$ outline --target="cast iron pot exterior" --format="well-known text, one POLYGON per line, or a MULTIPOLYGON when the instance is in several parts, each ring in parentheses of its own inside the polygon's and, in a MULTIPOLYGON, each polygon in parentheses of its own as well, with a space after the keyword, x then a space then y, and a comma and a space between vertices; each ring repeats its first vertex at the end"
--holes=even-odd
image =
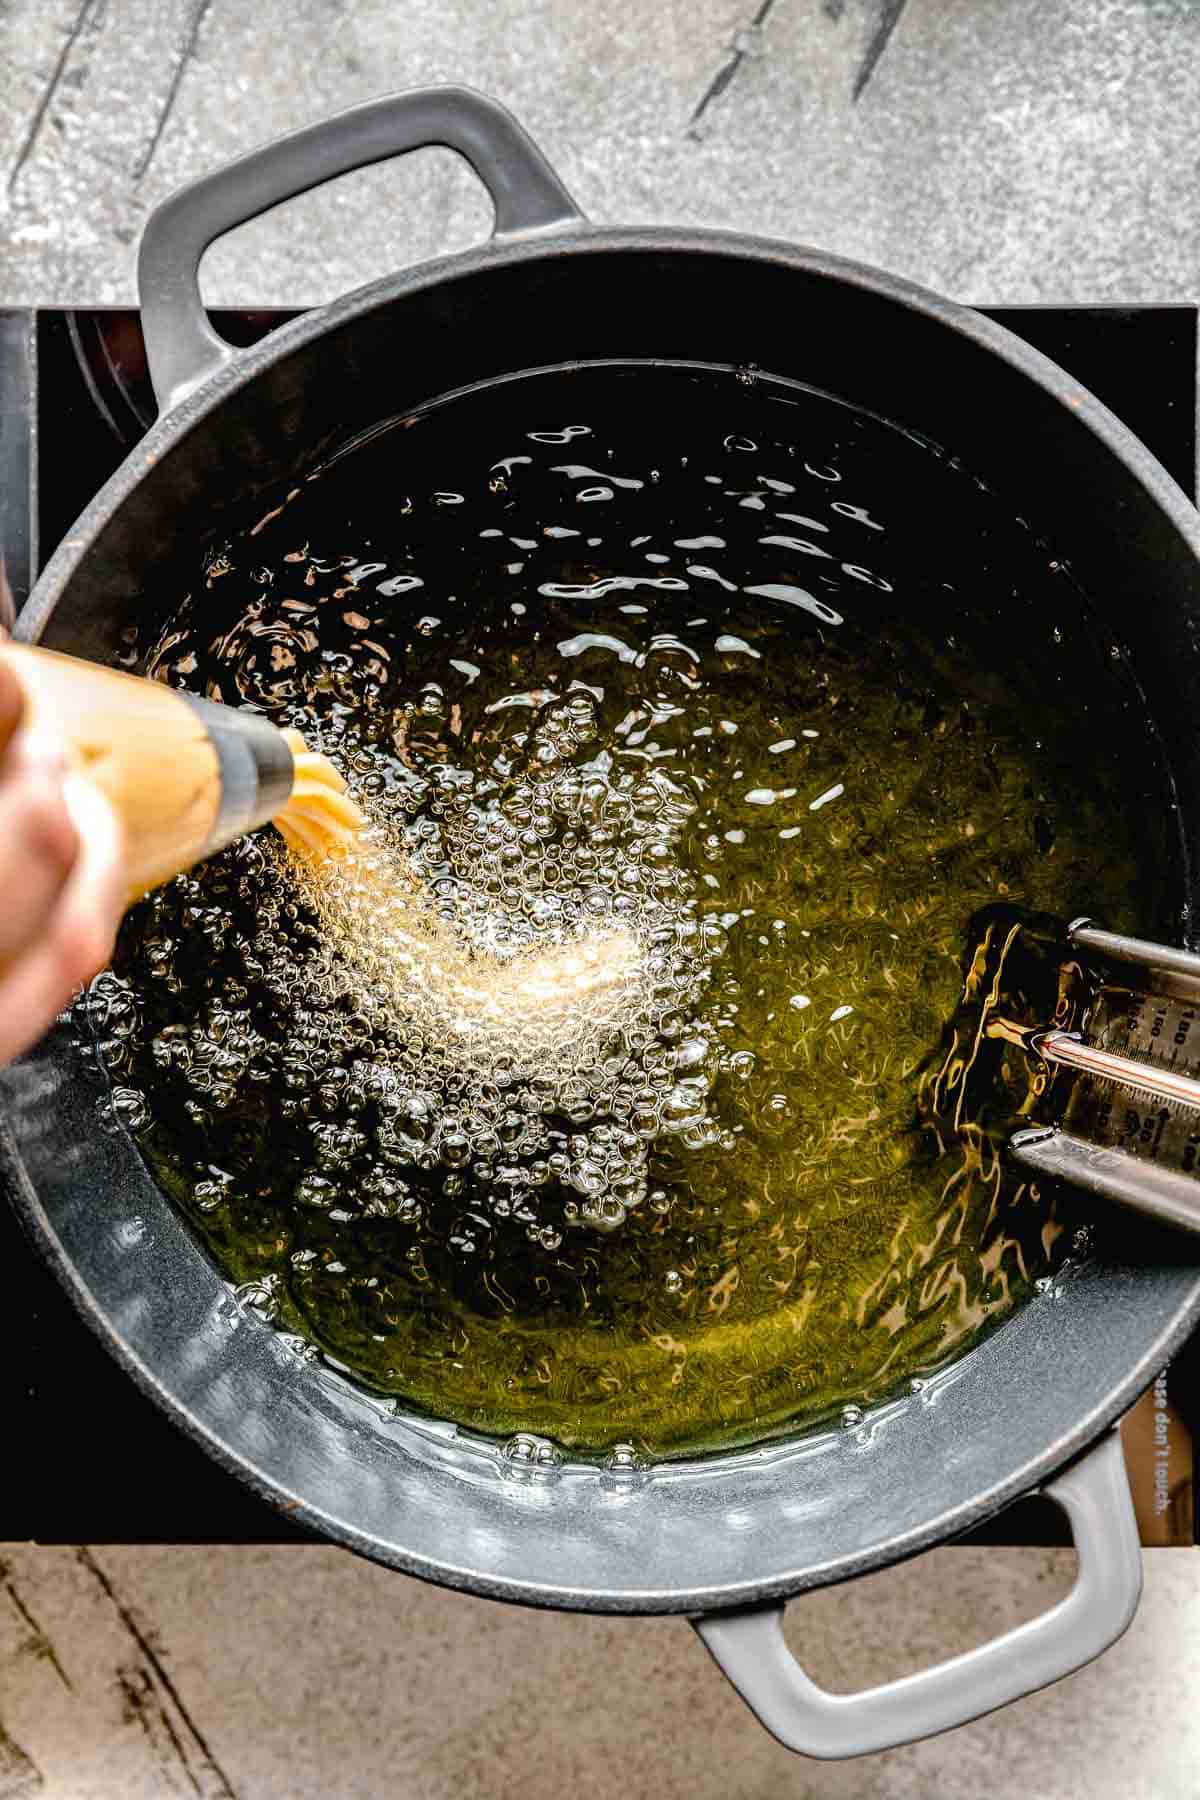
MULTIPOLYGON (((19 636, 110 661, 127 622, 147 616, 147 595, 174 596, 199 544, 263 493, 377 422, 476 383, 560 364, 568 406, 571 363, 616 359, 758 366, 859 403, 945 446, 1050 532, 1109 630, 1120 640, 1158 718, 1181 799, 1177 849, 1163 859, 1161 935, 1185 935, 1200 831, 1200 737, 1191 724, 1200 671, 1200 516, 1142 444, 1066 373, 991 321, 896 278, 807 249, 723 233, 589 228, 509 115, 466 90, 438 90, 373 103, 257 155, 171 201, 147 228, 142 284, 148 344, 165 411, 56 551, 21 618, 19 636), (490 186, 502 228, 487 246, 387 278, 290 323, 250 351, 228 352, 199 319, 194 270, 205 243, 233 223, 338 171, 424 142, 448 142, 468 156, 490 186)), ((735 1614, 887 1564, 963 1531, 1050 1478, 1094 1442, 1148 1384, 1200 1315, 1200 1274, 1190 1242, 1138 1223, 1126 1247, 1119 1222, 1103 1229, 1096 1252, 925 1390, 879 1409, 854 1431, 642 1471, 524 1465, 448 1426, 405 1417, 297 1351, 241 1307, 163 1198, 124 1131, 100 1128, 104 1079, 60 1025, 34 1053, 0 1075, 0 1148, 21 1217, 86 1317, 130 1375, 226 1467, 308 1526, 386 1565, 495 1598, 595 1612, 735 1614)), ((1133 1606, 1113 1598, 1115 1636, 1133 1606)))

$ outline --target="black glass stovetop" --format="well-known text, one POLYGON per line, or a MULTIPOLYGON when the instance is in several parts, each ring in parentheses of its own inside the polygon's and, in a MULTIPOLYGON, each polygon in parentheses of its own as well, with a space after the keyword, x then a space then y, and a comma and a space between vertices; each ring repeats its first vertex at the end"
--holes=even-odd
MULTIPOLYGON (((23 1236, 7 1202, 0 1194, 0 1412, 7 1450, 0 1490, 0 1541, 229 1543, 297 1540, 304 1535, 216 1465, 131 1384, 84 1324, 23 1236)), ((41 567, 82 509, 149 427, 155 412, 136 312, 108 309, 0 311, 0 558, 18 611, 41 567)), ((1189 307, 988 309, 992 316, 1048 354, 1110 406, 1146 442, 1189 495, 1196 494, 1197 309, 1189 307)), ((1060 1515, 1044 1501, 1022 1501, 964 1542, 1017 1543, 1062 1542, 1060 1515)), ((233 343, 248 345, 292 312, 214 313, 216 327, 233 343)))

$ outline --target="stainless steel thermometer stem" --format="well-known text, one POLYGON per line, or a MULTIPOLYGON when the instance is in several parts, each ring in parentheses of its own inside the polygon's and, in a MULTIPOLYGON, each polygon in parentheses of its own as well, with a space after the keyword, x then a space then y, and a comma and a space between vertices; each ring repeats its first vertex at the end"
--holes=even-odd
POLYGON ((1076 1034, 1062 1031, 1050 1031, 1033 1039, 1035 1048, 1046 1061, 1072 1068, 1144 1093, 1156 1099, 1200 1107, 1200 1081, 1169 1066, 1150 1064, 1090 1045, 1076 1034))

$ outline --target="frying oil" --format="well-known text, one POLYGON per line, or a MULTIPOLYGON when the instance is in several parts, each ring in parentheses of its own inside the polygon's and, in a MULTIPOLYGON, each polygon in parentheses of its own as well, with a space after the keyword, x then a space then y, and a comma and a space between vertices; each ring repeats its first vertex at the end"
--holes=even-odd
MULTIPOLYGON (((265 712, 332 756, 372 823, 355 859, 313 875, 264 831, 142 903, 87 1003, 123 1115, 155 1173, 249 1305, 376 1390, 490 1434, 535 1433, 585 1453, 670 1454, 763 1438, 864 1405, 941 1366, 1031 1294, 1063 1229, 1047 1197, 1013 1178, 997 1153, 1005 1116, 930 1130, 918 1101, 959 994, 972 917, 987 906, 1095 913, 1115 928, 1154 926, 1135 870, 1165 852, 1145 839, 1169 813, 1167 785, 1135 687, 1060 562, 1005 504, 926 444, 824 397, 763 378, 663 366, 559 372, 460 397, 373 435, 218 546, 135 654, 157 678, 265 712)), ((1017 1070, 1011 1111, 1033 1104, 1017 1070)))

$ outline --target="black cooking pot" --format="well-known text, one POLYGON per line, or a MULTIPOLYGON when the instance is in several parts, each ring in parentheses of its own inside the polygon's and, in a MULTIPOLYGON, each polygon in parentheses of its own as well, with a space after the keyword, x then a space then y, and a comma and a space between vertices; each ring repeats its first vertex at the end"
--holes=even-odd
MULTIPOLYGON (((1100 1653, 1129 1623, 1140 1588, 1140 1554, 1113 1422, 1147 1384, 1200 1314, 1200 1274, 1185 1244, 1142 1230, 1135 1259, 1102 1249, 922 1392, 878 1410, 866 1428, 643 1471, 515 1464, 469 1433, 403 1416, 290 1348, 239 1304, 171 1210, 126 1134, 100 1127, 103 1080, 60 1029, 3 1077, 4 1149, 21 1216, 86 1316, 128 1372, 227 1467, 319 1532, 400 1570, 497 1598, 585 1610, 692 1615, 713 1654, 770 1728, 792 1748, 830 1757, 883 1747, 958 1723, 1036 1688, 1100 1653), (1080 1555, 1077 1588, 1054 1611, 971 1654, 867 1695, 827 1696, 799 1673, 779 1625, 787 1597, 909 1555, 967 1528, 1038 1485, 1068 1512, 1080 1555)), ((377 100, 248 157, 169 200, 147 226, 140 263, 143 320, 162 415, 55 553, 21 620, 21 636, 108 661, 149 594, 181 591, 171 569, 260 495, 374 424, 469 385, 558 364, 647 360, 759 368, 812 384, 947 446, 978 476, 1052 524, 1097 615, 1121 641, 1159 723, 1182 803, 1180 853, 1162 867, 1164 909, 1186 919, 1200 821, 1200 738, 1192 722, 1200 663, 1200 518, 1145 447, 1061 369, 984 317, 887 275, 815 252, 724 233, 590 228, 529 139, 498 105, 464 90, 442 89, 377 100), (486 247, 389 278, 290 323, 256 348, 235 353, 209 327, 196 287, 199 257, 212 239, 280 201, 353 168, 427 144, 450 145, 469 160, 495 202, 496 231, 486 247)))

